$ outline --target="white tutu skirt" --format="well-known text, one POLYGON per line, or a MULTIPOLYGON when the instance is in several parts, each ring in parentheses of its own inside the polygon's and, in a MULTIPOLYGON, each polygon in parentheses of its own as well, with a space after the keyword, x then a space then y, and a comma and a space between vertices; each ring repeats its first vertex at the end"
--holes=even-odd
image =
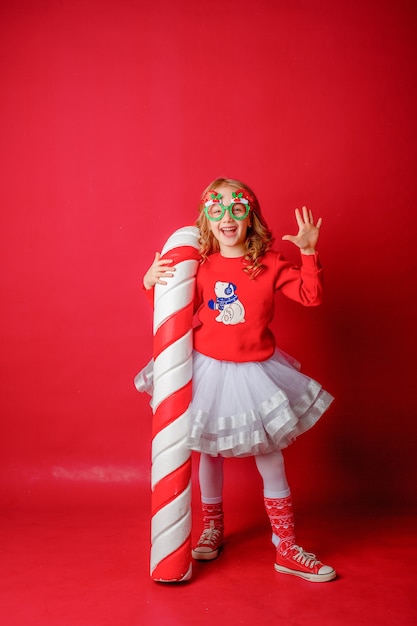
MULTIPOLYGON (((277 348, 274 355, 265 362, 233 362, 216 360, 194 351, 193 356, 193 393, 187 446, 191 449, 215 456, 238 457, 267 454, 277 449, 283 449, 293 442, 297 437, 312 427, 331 404, 333 397, 321 387, 319 383, 300 372, 298 362, 277 348)), ((152 361, 135 379, 138 390, 152 393, 152 361)))
POLYGON ((313 426, 333 401, 333 397, 314 380, 301 373, 297 362, 277 348, 274 355, 265 362, 229 362, 216 360, 195 352, 193 362, 193 393, 188 443, 189 448, 215 456, 237 457, 264 454, 287 447, 298 436, 313 426))

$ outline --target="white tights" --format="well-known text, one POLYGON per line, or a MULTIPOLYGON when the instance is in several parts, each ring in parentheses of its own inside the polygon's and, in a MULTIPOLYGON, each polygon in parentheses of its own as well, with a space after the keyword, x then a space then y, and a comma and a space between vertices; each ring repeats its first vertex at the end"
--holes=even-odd
MULTIPOLYGON (((280 498, 288 496, 290 492, 286 477, 282 451, 278 450, 266 455, 255 456, 255 460, 257 468, 263 480, 263 492, 265 497, 272 498, 280 498)), ((223 496, 223 468, 224 458, 220 456, 213 457, 202 452, 200 456, 199 473, 199 478, 202 502, 206 504, 216 504, 222 502, 223 496)))

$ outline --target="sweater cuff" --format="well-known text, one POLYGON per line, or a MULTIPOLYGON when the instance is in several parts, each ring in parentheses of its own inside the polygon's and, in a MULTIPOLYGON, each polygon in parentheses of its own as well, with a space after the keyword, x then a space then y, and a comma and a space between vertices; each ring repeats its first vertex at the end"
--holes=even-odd
POLYGON ((319 259, 318 252, 315 252, 315 254, 308 255, 304 254, 301 253, 301 258, 303 267, 306 269, 320 269, 321 267, 320 261, 319 259))
POLYGON ((154 287, 153 287, 150 289, 146 289, 142 283, 142 292, 145 296, 152 307, 154 306, 154 287))

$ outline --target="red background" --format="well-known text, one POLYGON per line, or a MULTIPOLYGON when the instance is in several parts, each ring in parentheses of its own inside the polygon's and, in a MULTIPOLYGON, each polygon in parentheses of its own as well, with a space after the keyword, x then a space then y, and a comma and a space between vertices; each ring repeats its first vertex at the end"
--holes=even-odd
MULTIPOLYGON (((336 402, 321 423, 286 452, 288 475, 297 501, 340 510, 363 510, 370 505, 407 512, 415 505, 416 465, 415 353, 416 341, 415 237, 417 222, 415 203, 416 124, 416 18, 414 1, 350 1, 184 0, 117 0, 59 2, 3 0, 0 11, 1 89, 1 416, 1 500, 7 511, 45 507, 67 507, 73 503, 126 506, 136 497, 149 504, 151 416, 147 398, 135 393, 132 378, 151 356, 151 312, 140 291, 141 278, 156 252, 176 228, 193 222, 199 194, 209 181, 220 175, 241 178, 255 189, 283 254, 296 261, 298 252, 280 236, 295 230, 293 209, 305 203, 324 219, 319 252, 326 271, 325 303, 317 309, 304 309, 280 298, 274 327, 280 346, 300 360, 304 369, 336 396, 336 402)), ((252 462, 245 460, 227 464, 227 490, 233 492, 237 470, 260 488, 252 462)))

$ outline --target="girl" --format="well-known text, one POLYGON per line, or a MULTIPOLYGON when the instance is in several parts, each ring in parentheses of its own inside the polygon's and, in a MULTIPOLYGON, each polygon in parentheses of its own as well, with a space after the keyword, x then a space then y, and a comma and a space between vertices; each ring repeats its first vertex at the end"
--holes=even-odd
MULTIPOLYGON (((263 481, 264 503, 273 531, 272 540, 276 548, 275 570, 316 582, 326 582, 336 577, 335 571, 296 544, 290 489, 287 482, 282 452, 297 436, 313 426, 334 399, 316 381, 300 373, 296 362, 277 348, 269 326, 274 314, 274 293, 279 290, 288 297, 306 306, 320 305, 322 294, 322 270, 316 250, 322 219, 314 223, 312 212, 305 207, 295 212, 299 234, 281 237, 296 245, 301 251, 301 267, 295 267, 272 249, 273 238, 261 212, 256 196, 248 186, 238 180, 219 178, 212 182, 202 195, 197 223, 200 233, 200 252, 202 260, 197 274, 195 304, 199 322, 194 330, 193 347, 193 392, 188 447, 200 452, 199 477, 203 515, 203 532, 192 552, 193 558, 205 561, 216 559, 222 547, 224 531, 223 514, 223 462, 225 457, 253 456, 263 481)), ((171 261, 161 260, 159 252, 142 280, 147 291, 172 277, 171 261)))

